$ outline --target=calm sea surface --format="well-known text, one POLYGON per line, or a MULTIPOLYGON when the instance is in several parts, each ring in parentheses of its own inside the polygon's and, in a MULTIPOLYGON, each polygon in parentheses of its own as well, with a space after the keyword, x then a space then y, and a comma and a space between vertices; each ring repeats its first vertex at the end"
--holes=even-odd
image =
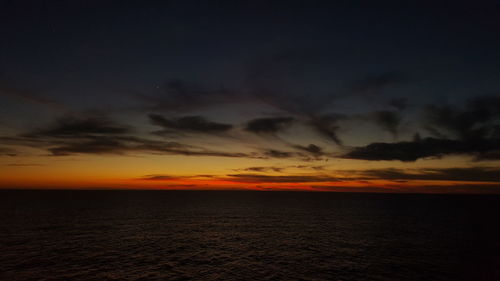
POLYGON ((500 280, 500 196, 486 195, 402 195, 288 192, 159 191, 0 191, 0 280, 267 280, 500 280))

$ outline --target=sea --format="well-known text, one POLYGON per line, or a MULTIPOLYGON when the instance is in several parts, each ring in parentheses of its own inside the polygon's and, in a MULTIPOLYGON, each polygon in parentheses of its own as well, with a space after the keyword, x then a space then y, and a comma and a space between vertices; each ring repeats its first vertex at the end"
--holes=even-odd
POLYGON ((424 281, 437 280, 500 280, 500 195, 390 194, 303 192, 211 191, 148 191, 2 190, 0 194, 0 280, 338 280, 346 281, 377 280, 385 281, 412 280, 424 281))

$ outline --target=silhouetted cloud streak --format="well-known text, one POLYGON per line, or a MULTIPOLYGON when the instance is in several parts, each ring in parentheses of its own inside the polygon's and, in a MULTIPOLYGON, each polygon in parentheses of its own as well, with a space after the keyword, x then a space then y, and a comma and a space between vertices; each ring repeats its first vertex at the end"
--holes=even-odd
POLYGON ((500 182, 500 169, 489 167, 472 167, 468 168, 449 168, 441 169, 433 168, 411 169, 378 169, 361 171, 360 174, 370 178, 392 180, 427 180, 450 181, 466 181, 489 182, 500 182))
POLYGON ((320 156, 324 154, 322 148, 314 144, 309 144, 308 146, 296 145, 291 146, 297 149, 311 154, 314 156, 320 156))
POLYGON ((273 135, 284 129, 291 124, 294 119, 291 117, 276 117, 272 118, 260 118, 249 121, 244 129, 247 131, 258 134, 264 134, 262 135, 268 134, 273 135))
POLYGON ((451 133, 452 137, 456 137, 464 140, 490 138, 498 138, 499 127, 500 123, 500 96, 483 96, 470 99, 466 102, 465 108, 461 109, 456 107, 441 105, 433 105, 426 108, 428 126, 430 133, 441 135, 445 135, 451 133))
POLYGON ((264 155, 269 157, 272 158, 289 158, 294 157, 294 153, 290 152, 283 151, 271 149, 272 150, 268 150, 264 151, 264 155))
MULTIPOLYGON (((77 154, 118 154, 141 153, 163 154, 195 156, 238 157, 259 158, 264 157, 255 153, 251 154, 236 152, 231 152, 219 151, 177 142, 167 141, 161 141, 130 135, 131 131, 128 127, 115 123, 102 115, 95 117, 70 117, 57 119, 55 123, 49 126, 45 129, 39 129, 13 137, 1 137, 3 142, 13 145, 20 145, 35 148, 47 149, 53 156, 63 156, 77 154)), ((216 131, 227 128, 219 124, 208 122, 197 122, 192 122, 180 123, 186 127, 193 130, 216 131)))
POLYGON ((46 129, 36 131, 32 133, 26 134, 26 136, 39 137, 46 137, 69 138, 81 137, 89 135, 118 135, 128 133, 129 129, 125 126, 118 125, 107 118, 101 116, 97 117, 92 117, 78 118, 69 116, 67 117, 57 119, 55 124, 46 129))
POLYGON ((220 133, 228 131, 234 126, 227 124, 219 123, 206 120, 204 117, 198 116, 187 116, 179 118, 168 119, 163 116, 156 114, 150 114, 149 117, 151 123, 162 127, 168 130, 174 130, 187 132, 206 133, 220 133))
POLYGON ((342 142, 338 136, 338 130, 341 128, 338 124, 339 121, 346 118, 346 116, 341 114, 327 114, 329 115, 324 115, 316 117, 311 118, 309 123, 316 132, 337 144, 341 146, 342 142))
POLYGON ((405 141, 393 143, 372 143, 366 146, 353 148, 352 150, 342 156, 342 158, 368 160, 398 160, 406 162, 416 161, 418 159, 430 157, 441 157, 446 155, 459 154, 472 155, 476 160, 497 159, 499 155, 498 151, 500 147, 500 139, 484 140, 486 139, 463 141, 465 140, 438 139, 430 137, 422 139, 416 139, 412 141, 405 141))
POLYGON ((224 178, 227 180, 236 182, 249 183, 296 183, 319 182, 333 182, 340 181, 335 177, 316 175, 302 175, 280 176, 275 176, 255 174, 231 174, 224 178))
POLYGON ((0 147, 0 156, 10 156, 12 157, 17 156, 17 152, 15 150, 8 148, 0 147))
MULTIPOLYGON (((466 103, 464 108, 454 107, 443 105, 435 105, 429 106, 425 109, 426 119, 424 126, 434 137, 422 138, 418 136, 412 141, 406 141, 391 143, 372 143, 366 146, 354 148, 343 156, 343 158, 368 160, 397 160, 409 162, 428 157, 439 157, 456 154, 472 156, 474 160, 500 160, 500 96, 483 96, 469 99, 466 103)), ((396 134, 399 120, 395 112, 385 112, 376 119, 379 124, 396 134)))
POLYGON ((269 171, 276 172, 282 172, 284 168, 280 167, 247 167, 249 168, 239 169, 237 170, 252 172, 271 172, 269 171))

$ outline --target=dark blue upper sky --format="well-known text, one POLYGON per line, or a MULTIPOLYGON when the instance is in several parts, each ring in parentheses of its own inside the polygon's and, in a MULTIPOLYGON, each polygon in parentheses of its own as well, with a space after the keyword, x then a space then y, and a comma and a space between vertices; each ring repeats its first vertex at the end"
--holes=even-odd
POLYGON ((161 1, 90 1, 1 1, 1 20, 0 72, 4 83, 45 92, 52 97, 74 106, 93 106, 104 103, 116 102, 117 97, 128 91, 149 92, 172 78, 229 87, 245 87, 252 67, 263 67, 255 71, 266 71, 266 61, 275 56, 289 56, 293 66, 303 68, 300 78, 287 81, 293 87, 302 88, 312 95, 326 91, 340 91, 345 85, 368 76, 386 73, 400 73, 405 80, 405 92, 399 95, 413 95, 417 98, 445 97, 452 98, 498 91, 499 58, 499 1, 376 1, 161 1))

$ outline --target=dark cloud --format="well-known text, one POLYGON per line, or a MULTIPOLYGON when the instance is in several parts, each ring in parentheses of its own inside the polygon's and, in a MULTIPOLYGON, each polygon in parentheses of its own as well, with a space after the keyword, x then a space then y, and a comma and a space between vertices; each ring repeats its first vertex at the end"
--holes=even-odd
POLYGON ((133 150, 131 144, 136 144, 142 142, 137 138, 126 136, 130 131, 128 127, 117 124, 103 116, 83 117, 68 116, 57 120, 46 129, 38 129, 28 133, 23 134, 17 137, 13 137, 8 139, 10 143, 39 148, 45 148, 55 156, 69 155, 78 153, 89 154, 122 154, 129 150, 133 150))
POLYGON ((456 140, 431 138, 417 139, 411 141, 405 141, 393 143, 373 143, 366 146, 353 148, 351 151, 342 156, 342 158, 369 160, 398 160, 408 162, 416 161, 418 159, 430 157, 440 157, 453 154, 460 154, 473 156, 477 160, 495 159, 495 157, 499 155, 500 139, 492 140, 456 140))
POLYGON ((8 148, 0 147, 0 156, 8 156, 12 157, 17 156, 17 152, 15 150, 8 148))
POLYGON ((255 174, 229 174, 225 179, 230 181, 246 183, 295 183, 318 182, 335 182, 340 180, 336 178, 328 176, 314 175, 304 175, 278 176, 274 176, 255 174))
POLYGON ((442 139, 446 139, 448 137, 442 133, 435 128, 431 126, 425 124, 424 129, 430 133, 430 135, 434 136, 434 137, 442 139))
MULTIPOLYGON (((220 151, 169 141, 161 141, 138 137, 128 134, 132 131, 124 126, 116 124, 105 117, 101 117, 81 118, 72 117, 58 119, 54 124, 45 129, 40 129, 13 137, 2 137, 1 140, 12 145, 19 145, 48 150, 53 156, 61 156, 77 154, 123 154, 138 153, 171 154, 193 156, 240 157, 257 158, 263 158, 257 153, 249 154, 245 153, 220 151)), ((189 128, 202 128, 207 130, 218 130, 221 128, 209 122, 197 123, 189 128)), ((192 123, 186 123, 192 125, 192 123)))
POLYGON ((497 137, 498 127, 500 123, 500 96, 484 96, 473 98, 468 100, 464 108, 453 107, 442 105, 433 105, 426 108, 427 121, 427 128, 429 128, 429 132, 437 136, 450 134, 454 137, 465 140, 497 137))
POLYGON ((324 154, 322 148, 314 144, 309 144, 308 146, 296 145, 291 146, 299 150, 304 151, 311 154, 315 156, 320 156, 324 154))
POLYGON ((280 173, 290 169, 312 170, 315 171, 323 171, 325 170, 325 166, 321 166, 299 165, 289 165, 287 166, 276 166, 250 167, 242 169, 234 169, 235 171, 254 172, 278 172, 280 173))
POLYGON ((59 143, 54 147, 48 149, 54 156, 62 156, 76 154, 118 154, 141 153, 194 156, 204 156, 244 158, 260 158, 257 154, 250 154, 234 152, 229 152, 217 151, 199 147, 173 142, 156 141, 133 137, 95 137, 93 138, 87 138, 83 140, 69 141, 59 143))
POLYGON ((346 116, 341 114, 327 114, 329 115, 324 115, 316 117, 311 118, 309 123, 316 132, 337 144, 337 145, 341 145, 342 143, 337 133, 340 128, 339 124, 338 124, 340 120, 346 119, 346 116))
MULTIPOLYGON (((295 83, 293 70, 304 68, 312 63, 311 58, 308 54, 304 55, 294 54, 272 56, 264 67, 260 68, 252 75, 250 80, 254 88, 254 94, 264 102, 276 108, 301 118, 320 135, 341 146, 342 142, 338 134, 340 127, 340 121, 349 118, 345 115, 336 113, 325 113, 334 101, 354 95, 364 95, 368 93, 376 93, 390 86, 406 82, 406 78, 401 73, 393 72, 369 75, 352 83, 347 91, 341 90, 337 92, 333 89, 327 92, 315 93, 312 100, 308 92, 302 92, 290 86, 295 83)), ((401 118, 396 112, 387 111, 376 114, 375 119, 378 124, 395 136, 401 118)), ((406 106, 405 99, 393 100, 393 105, 400 109, 406 106)))
POLYGON ((290 158, 295 156, 294 153, 290 152, 281 151, 277 150, 266 150, 265 152, 264 150, 264 155, 268 157, 275 158, 290 158))
POLYGON ((286 168, 280 167, 247 167, 249 168, 239 169, 236 170, 240 171, 258 172, 271 172, 269 171, 276 172, 281 172, 286 168))
POLYGON ((441 185, 421 185, 412 187, 408 186, 400 189, 400 191, 418 193, 453 193, 476 194, 500 194, 500 184, 489 184, 463 183, 455 183, 457 184, 441 185))
POLYGON ((68 144, 55 147, 47 149, 55 156, 66 156, 76 154, 122 154, 127 148, 120 143, 116 141, 112 140, 93 140, 95 141, 90 141, 72 144, 68 144))
POLYGON ((325 167, 323 166, 311 166, 308 168, 310 168, 317 171, 321 171, 325 169, 325 167))
POLYGON ((500 184, 461 184, 463 183, 448 185, 430 185, 408 186, 402 186, 394 185, 386 187, 382 186, 377 186, 373 184, 366 186, 367 183, 360 181, 358 186, 352 185, 348 187, 338 186, 333 185, 331 186, 318 185, 309 187, 324 191, 349 192, 363 192, 376 193, 380 192, 387 193, 462 193, 474 194, 487 193, 500 193, 500 184))
MULTIPOLYGON (((141 180, 162 181, 168 181, 184 179, 193 179, 204 178, 243 183, 295 183, 336 182, 347 181, 370 185, 370 187, 374 187, 372 180, 387 180, 397 183, 404 183, 412 180, 431 181, 464 182, 470 182, 470 184, 450 184, 453 186, 485 187, 487 183, 495 183, 500 182, 500 169, 493 167, 472 167, 468 168, 445 168, 397 169, 393 168, 385 169, 360 170, 346 171, 337 171, 336 174, 341 175, 335 177, 327 175, 315 174, 317 175, 268 175, 252 173, 247 173, 229 174, 225 176, 202 175, 190 176, 176 176, 161 174, 157 174, 147 175, 140 178, 141 180)), ((256 172, 260 173, 263 172, 275 171, 275 167, 250 167, 242 170, 256 172)), ((400 191, 411 191, 411 185, 400 191)), ((424 190, 431 186, 418 186, 424 190)), ((279 168, 276 172, 281 172, 283 168, 279 168)))
POLYGON ((153 181, 158 180, 158 181, 167 180, 173 180, 180 179, 179 177, 167 175, 147 175, 139 179, 144 180, 149 180, 153 181))
POLYGON ((261 173, 272 172, 280 173, 284 172, 289 169, 313 170, 316 171, 323 171, 325 167, 323 166, 318 166, 298 165, 290 165, 286 166, 262 166, 250 167, 239 169, 234 169, 234 171, 243 172, 263 172, 261 173))
MULTIPOLYGON (((328 176, 318 175, 297 175, 279 176, 256 174, 248 174, 243 173, 239 174, 231 174, 224 176, 220 177, 208 176, 210 177, 205 176, 203 177, 211 178, 215 178, 218 180, 235 182, 244 183, 297 183, 320 182, 335 182, 340 180, 336 178, 328 176)), ((147 175, 138 179, 145 180, 159 181, 163 180, 170 181, 168 180, 189 179, 197 178, 200 176, 177 176, 157 174, 153 174, 151 175, 147 175)))
POLYGON ((405 180, 426 180, 449 181, 499 182, 500 182, 500 169, 489 167, 472 167, 468 168, 457 168, 435 169, 430 168, 420 169, 409 169, 405 170, 401 169, 379 169, 362 171, 361 174, 368 177, 367 179, 405 180))
POLYGON ((366 186, 366 183, 362 182, 358 182, 358 185, 342 186, 337 186, 333 185, 329 186, 321 185, 314 185, 308 186, 316 190, 321 191, 331 191, 336 192, 351 193, 355 192, 364 193, 364 192, 369 193, 388 193, 386 192, 395 193, 400 192, 402 191, 386 188, 388 187, 373 186, 375 185, 366 186))
POLYGON ((479 154, 474 157, 476 157, 475 160, 479 161, 496 160, 500 160, 500 151, 499 147, 500 145, 500 141, 498 141, 497 146, 498 147, 494 150, 484 152, 479 154))
POLYGON ((129 132, 129 129, 125 126, 118 125, 107 118, 101 116, 97 117, 90 117, 80 118, 68 116, 57 120, 55 124, 46 129, 38 130, 32 133, 26 134, 26 136, 37 137, 73 138, 78 137, 82 137, 90 135, 121 135, 129 132))
POLYGON ((262 118, 256 119, 249 121, 245 128, 246 131, 252 132, 258 134, 268 134, 272 135, 277 133, 282 130, 288 126, 295 120, 291 117, 275 117, 273 118, 262 118))
MULTIPOLYGON (((207 149, 202 148, 198 149, 192 149, 185 148, 181 149, 160 149, 156 151, 167 153, 165 154, 173 154, 191 156, 209 156, 218 157, 241 158, 255 158, 260 159, 261 157, 256 154, 250 154, 235 152, 231 152, 215 151, 207 149)), ((156 150, 152 150, 153 152, 156 150)))
POLYGON ((206 120, 204 117, 198 116, 187 116, 179 118, 172 119, 168 119, 163 116, 156 114, 150 114, 149 117, 151 123, 162 127, 168 130, 172 130, 189 132, 204 133, 220 133, 225 132, 230 130, 233 126, 229 124, 218 123, 206 120))
POLYGON ((374 122, 383 129, 389 132, 394 136, 392 137, 397 137, 399 124, 400 126, 401 118, 400 113, 395 111, 377 111, 372 114, 371 115, 374 122))
MULTIPOLYGON (((252 61, 248 68, 246 89, 235 91, 220 87, 220 89, 212 89, 177 79, 168 81, 162 88, 163 93, 153 96, 146 96, 150 103, 156 104, 158 109, 173 110, 183 112, 206 106, 217 106, 230 102, 262 102, 304 121, 320 135, 337 144, 342 144, 338 132, 340 128, 339 121, 348 117, 341 114, 331 113, 326 113, 336 99, 346 98, 358 93, 362 94, 379 90, 404 81, 401 74, 393 72, 367 76, 354 82, 350 90, 342 90, 329 89, 324 85, 318 88, 318 92, 314 92, 314 99, 310 98, 310 88, 302 86, 312 83, 309 71, 314 71, 321 62, 321 57, 313 50, 286 50, 252 61)), ((247 124, 245 129, 250 132, 263 135, 273 135, 283 130, 293 122, 293 117, 277 117, 275 118, 263 118, 252 120, 247 124)), ((176 119, 170 119, 157 115, 151 115, 150 118, 153 123, 168 129, 157 133, 164 135, 173 132, 170 130, 182 130, 176 119)), ((378 117, 381 126, 395 134, 394 115, 381 113, 378 117)), ((221 127, 220 131, 225 131, 221 127)))
MULTIPOLYGON (((472 156, 474 160, 500 160, 500 97, 494 96, 486 96, 469 99, 463 108, 440 105, 434 105, 426 107, 426 123, 424 127, 435 137, 423 138, 418 137, 411 141, 405 141, 393 143, 373 143, 363 147, 356 147, 342 157, 344 158, 370 160, 388 160, 415 161, 420 158, 437 157, 454 154, 467 155, 472 156)), ((396 134, 399 121, 397 115, 393 115, 386 112, 375 119, 388 130, 396 134)))

